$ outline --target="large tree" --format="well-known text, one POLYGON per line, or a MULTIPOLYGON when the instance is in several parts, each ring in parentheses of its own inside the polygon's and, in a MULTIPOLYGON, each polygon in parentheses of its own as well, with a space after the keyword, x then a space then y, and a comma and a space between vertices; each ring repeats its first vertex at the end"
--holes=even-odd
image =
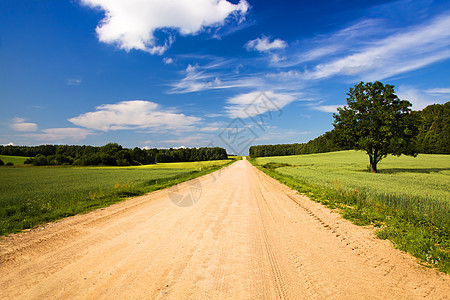
POLYGON ((385 157, 389 154, 400 156, 402 154, 416 156, 417 154, 413 141, 414 136, 417 134, 417 127, 415 123, 414 116, 410 113, 411 102, 404 100, 400 100, 394 93, 394 85, 382 84, 378 81, 373 83, 369 82, 367 83, 361 82, 349 91, 347 101, 347 105, 342 108, 338 108, 338 114, 333 115, 335 120, 333 125, 343 145, 348 146, 356 150, 363 150, 368 154, 370 163, 370 171, 376 173, 377 171, 377 164, 385 157))

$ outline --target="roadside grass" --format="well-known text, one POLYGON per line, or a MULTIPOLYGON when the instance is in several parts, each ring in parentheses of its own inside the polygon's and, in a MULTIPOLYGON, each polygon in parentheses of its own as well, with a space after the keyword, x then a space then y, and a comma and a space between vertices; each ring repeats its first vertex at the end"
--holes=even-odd
POLYGON ((234 162, 234 160, 221 160, 215 161, 176 163, 164 163, 146 166, 126 167, 72 167, 58 166, 38 167, 24 166, 4 168, 0 168, 0 236, 30 228, 51 221, 77 214, 88 212, 98 208, 105 207, 129 197, 142 195, 156 190, 163 189, 188 180, 210 173, 234 162))
POLYGON ((5 164, 9 162, 13 163, 15 165, 23 165, 25 160, 29 157, 14 156, 0 155, 0 158, 5 164))
POLYGON ((338 209, 343 217, 358 225, 372 225, 379 228, 376 233, 379 238, 391 240, 394 246, 417 257, 427 266, 434 266, 443 272, 450 273, 450 155, 428 155, 422 154, 415 158, 409 157, 386 157, 379 165, 380 172, 376 174, 370 173, 367 167, 368 159, 364 153, 353 151, 341 151, 318 154, 260 158, 249 160, 256 166, 269 175, 314 200, 334 209, 338 209))

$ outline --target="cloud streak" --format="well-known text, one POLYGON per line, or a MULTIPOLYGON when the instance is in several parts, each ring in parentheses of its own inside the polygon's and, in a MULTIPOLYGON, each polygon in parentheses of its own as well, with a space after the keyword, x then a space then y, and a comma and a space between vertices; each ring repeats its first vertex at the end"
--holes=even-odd
MULTIPOLYGON (((178 81, 171 84, 171 88, 168 93, 170 94, 187 93, 218 89, 242 88, 245 87, 256 87, 262 85, 262 79, 255 77, 247 77, 243 78, 237 74, 235 74, 228 72, 219 72, 221 71, 211 72, 207 70, 214 68, 210 66, 200 67, 197 65, 190 65, 190 63, 184 72, 185 77, 178 81)), ((219 65, 214 66, 219 68, 219 65)))
MULTIPOLYGON (((450 20, 450 16, 447 14, 436 18, 427 24, 423 24, 389 36, 371 43, 367 46, 363 46, 351 54, 342 57, 336 58, 328 62, 321 63, 315 66, 312 71, 304 72, 304 77, 308 79, 323 79, 341 75, 362 77, 365 80, 379 80, 390 77, 410 71, 415 70, 450 57, 450 20)), ((327 54, 328 49, 324 49, 323 55, 327 54)), ((330 46, 332 50, 333 45, 330 46)))
POLYGON ((433 89, 422 91, 414 87, 409 86, 403 85, 398 88, 396 93, 400 99, 409 100, 412 104, 412 110, 421 110, 429 105, 436 104, 441 104, 445 103, 448 98, 444 99, 443 95, 447 93, 436 93, 436 91, 443 92, 448 92, 447 96, 450 95, 450 89, 433 89))
POLYGON ((232 97, 227 100, 227 105, 225 109, 230 118, 248 118, 271 112, 281 111, 284 107, 297 99, 295 95, 287 93, 280 93, 272 91, 254 91, 256 92, 245 93, 232 97))
POLYGON ((95 134, 90 130, 79 128, 50 128, 41 130, 41 133, 29 134, 23 135, 29 137, 42 142, 62 142, 71 143, 78 142, 85 139, 87 136, 95 134))

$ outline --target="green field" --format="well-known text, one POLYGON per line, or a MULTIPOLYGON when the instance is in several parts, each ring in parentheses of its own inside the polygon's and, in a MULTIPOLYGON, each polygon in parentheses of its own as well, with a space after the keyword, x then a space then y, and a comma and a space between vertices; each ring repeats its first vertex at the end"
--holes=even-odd
POLYGON ((399 157, 389 156, 378 164, 379 173, 369 173, 368 155, 358 151, 340 151, 334 152, 305 155, 256 158, 253 163, 259 165, 261 170, 313 199, 330 207, 339 209, 343 216, 360 225, 372 225, 382 228, 377 233, 379 237, 390 239, 398 248, 407 251, 431 265, 435 265, 444 272, 450 272, 450 155, 440 155, 420 154, 416 157, 403 156, 399 157))
POLYGON ((26 166, 12 167, 0 167, 0 235, 19 231, 36 225, 45 222, 106 206, 128 196, 139 195, 208 173, 230 162, 230 160, 177 163, 164 163, 152 165, 128 167, 69 167, 59 166, 37 167, 26 166))
POLYGON ((429 216, 438 215, 442 218, 450 218, 450 155, 440 155, 420 154, 416 157, 404 156, 399 157, 389 156, 379 163, 379 173, 375 174, 368 172, 368 156, 362 152, 352 151, 341 151, 328 153, 293 156, 257 158, 257 163, 263 165, 270 162, 284 163, 292 165, 276 169, 282 174, 289 175, 312 184, 335 188, 356 190, 360 193, 364 193, 368 201, 381 199, 389 205, 394 205, 402 208, 416 210, 429 216))
POLYGON ((0 158, 5 164, 9 162, 13 163, 15 165, 23 165, 25 160, 29 157, 14 156, 0 155, 0 158))

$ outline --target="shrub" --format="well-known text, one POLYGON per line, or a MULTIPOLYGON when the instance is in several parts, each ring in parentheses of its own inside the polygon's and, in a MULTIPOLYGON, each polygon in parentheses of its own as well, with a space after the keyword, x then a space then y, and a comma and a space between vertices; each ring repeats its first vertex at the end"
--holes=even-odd
POLYGON ((33 160, 33 165, 38 166, 49 165, 49 163, 46 157, 40 154, 38 154, 33 160))
POLYGON ((33 164, 33 158, 27 158, 24 162, 24 164, 33 164))
POLYGON ((15 165, 11 162, 8 162, 4 165, 7 166, 12 166, 15 165))

